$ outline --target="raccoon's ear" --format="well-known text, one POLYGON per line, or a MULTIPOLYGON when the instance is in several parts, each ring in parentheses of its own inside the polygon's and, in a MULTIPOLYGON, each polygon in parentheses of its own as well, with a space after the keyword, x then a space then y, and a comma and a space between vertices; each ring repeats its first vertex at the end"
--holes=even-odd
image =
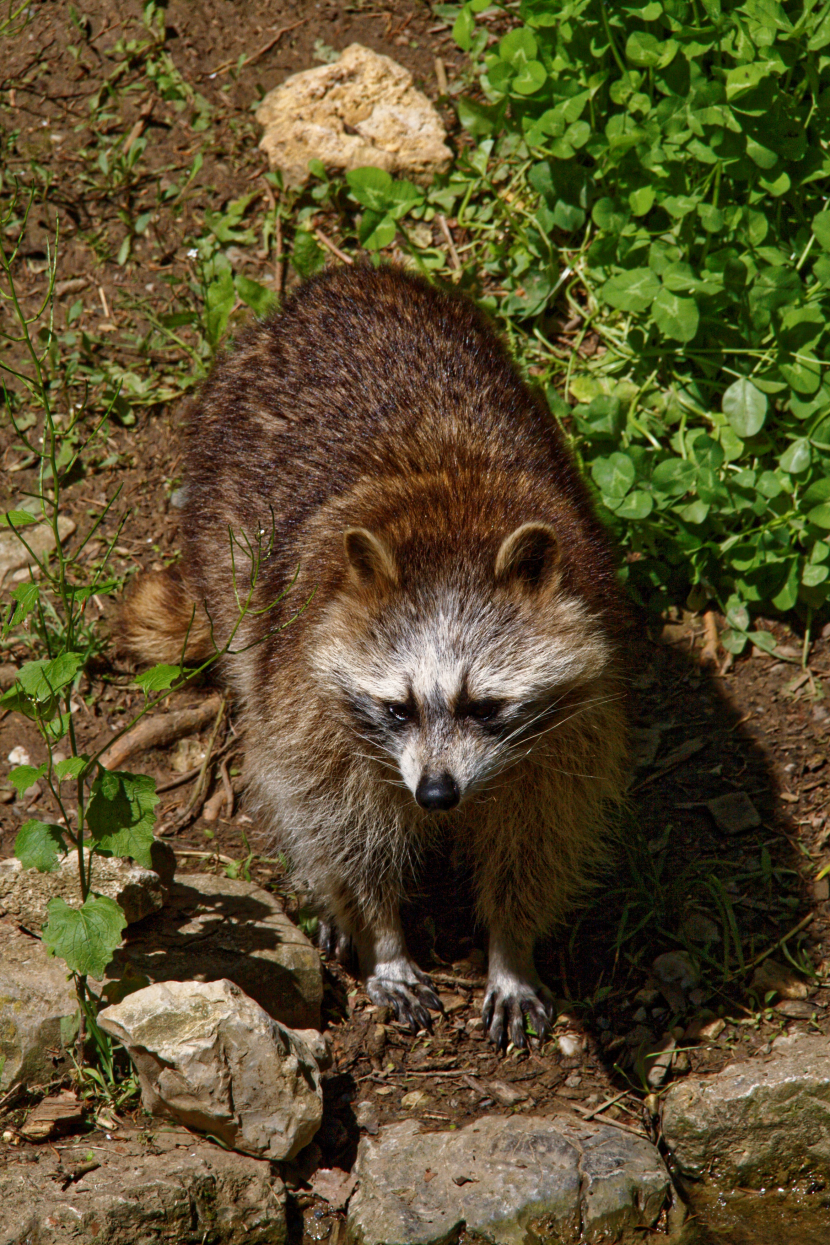
POLYGON ((555 531, 544 523, 527 523, 518 527, 504 539, 497 553, 495 565, 495 575, 497 582, 515 582, 530 589, 537 590, 547 586, 551 581, 559 560, 559 547, 555 531))
POLYGON ((381 539, 365 528, 348 528, 344 533, 344 549, 353 575, 359 583, 366 586, 373 585, 395 585, 398 581, 398 569, 393 555, 381 539))

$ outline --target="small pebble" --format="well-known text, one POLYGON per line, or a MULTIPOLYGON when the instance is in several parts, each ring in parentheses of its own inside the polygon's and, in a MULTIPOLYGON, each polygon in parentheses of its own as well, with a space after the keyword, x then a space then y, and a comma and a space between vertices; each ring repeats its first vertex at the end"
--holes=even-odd
POLYGON ((30 765, 30 757, 28 752, 21 744, 12 749, 7 758, 10 764, 17 766, 30 765))
POLYGON ((561 1033, 557 1037, 559 1048, 562 1054, 567 1058, 572 1058, 578 1056, 582 1051, 584 1047, 584 1040, 581 1036, 571 1033, 561 1033))

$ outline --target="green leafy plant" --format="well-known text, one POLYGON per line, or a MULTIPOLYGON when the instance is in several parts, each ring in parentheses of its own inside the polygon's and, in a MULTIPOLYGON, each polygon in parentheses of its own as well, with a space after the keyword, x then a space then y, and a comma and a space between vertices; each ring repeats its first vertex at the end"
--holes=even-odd
MULTIPOLYGON (((23 714, 35 724, 46 748, 46 759, 41 765, 18 765, 9 778, 21 795, 36 783, 46 786, 55 815, 52 821, 28 819, 18 833, 14 851, 23 866, 46 873, 55 871, 70 852, 77 861, 79 906, 73 906, 60 897, 50 899, 42 939, 50 951, 65 962, 75 981, 80 1009, 79 1052, 87 1032, 94 1040, 105 1071, 112 1064, 111 1046, 95 1022, 97 1000, 88 979, 102 979, 127 922, 119 903, 95 890, 95 861, 101 857, 128 857, 150 868, 157 797, 154 780, 147 775, 108 770, 101 762, 104 747, 91 754, 80 751, 75 728, 77 687, 85 666, 102 642, 85 617, 91 596, 116 590, 120 583, 105 579, 106 564, 120 532, 119 524, 101 561, 91 573, 78 557, 112 507, 107 504, 71 554, 63 549, 60 519, 62 489, 85 451, 100 433, 109 411, 87 428, 83 406, 64 422, 54 407, 55 336, 51 320, 56 263, 50 257, 47 288, 41 305, 28 314, 19 300, 13 272, 17 249, 5 247, 5 228, 17 205, 14 200, 0 223, 0 267, 5 278, 0 295, 10 307, 16 330, 2 332, 13 359, 0 364, 24 388, 26 403, 15 402, 5 389, 10 422, 38 463, 38 486, 27 507, 0 515, 0 524, 12 529, 30 554, 30 579, 13 588, 2 638, 26 626, 30 645, 40 655, 22 665, 13 686, 0 698, 0 709, 23 714), (38 553, 29 540, 33 526, 51 529, 53 556, 38 553), (35 413, 31 421, 20 415, 23 407, 35 413), (69 755, 56 755, 59 743, 69 755)), ((231 534, 238 618, 228 638, 212 657, 189 671, 182 663, 157 665, 137 676, 136 684, 145 697, 142 709, 107 741, 107 748, 153 707, 202 671, 232 646, 240 623, 251 610, 262 558, 268 555, 273 535, 261 530, 254 540, 231 534)), ((23 224, 33 201, 31 195, 23 211, 23 224)), ((247 871, 251 853, 240 869, 247 871)))
MULTIPOLYGON (((635 598, 659 607, 688 598, 695 609, 714 599, 733 620, 727 646, 739 652, 748 641, 752 612, 796 610, 808 621, 830 596, 830 221, 826 189, 830 168, 830 28, 825 7, 810 0, 632 0, 610 6, 602 0, 529 0, 503 9, 519 22, 495 42, 487 36, 493 5, 476 0, 460 6, 439 6, 469 58, 480 91, 458 98, 458 115, 476 144, 455 173, 475 164, 495 197, 493 225, 510 220, 510 235, 493 231, 479 252, 481 267, 501 279, 501 293, 483 300, 507 324, 513 343, 546 384, 552 412, 568 428, 589 472, 604 517, 627 550, 626 576, 635 598), (551 339, 552 313, 562 298, 580 329, 567 358, 551 339), (592 336, 594 353, 579 353, 592 336)), ((457 220, 484 239, 478 186, 469 188, 457 220)))

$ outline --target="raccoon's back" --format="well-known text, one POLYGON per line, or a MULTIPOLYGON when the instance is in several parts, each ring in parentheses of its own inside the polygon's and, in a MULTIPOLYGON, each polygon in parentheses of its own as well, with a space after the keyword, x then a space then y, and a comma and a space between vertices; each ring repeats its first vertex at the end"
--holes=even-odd
MULTIPOLYGON (((278 315, 250 329, 216 366, 189 421, 189 498, 185 518, 187 561, 197 586, 208 590, 219 542, 228 542, 228 529, 265 532, 275 550, 269 587, 278 587, 308 553, 307 524, 332 498, 360 495, 373 482, 407 482, 416 490, 419 478, 445 477, 447 492, 465 493, 466 513, 455 496, 446 522, 464 531, 483 521, 479 512, 489 508, 490 526, 543 517, 555 502, 568 510, 573 538, 588 541, 594 566, 585 581, 609 584, 614 573, 606 542, 558 430, 546 410, 521 381, 492 329, 469 301, 439 292, 423 281, 393 269, 348 268, 322 275, 303 286, 278 315)), ((347 522, 371 522, 356 513, 347 522)), ((418 507, 415 495, 406 504, 418 507)))

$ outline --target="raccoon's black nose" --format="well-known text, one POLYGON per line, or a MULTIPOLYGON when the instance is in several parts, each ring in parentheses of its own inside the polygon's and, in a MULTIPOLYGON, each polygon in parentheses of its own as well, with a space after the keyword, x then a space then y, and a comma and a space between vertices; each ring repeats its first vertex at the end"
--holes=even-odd
POLYGON ((429 810, 450 810, 458 805, 460 798, 458 786, 452 776, 448 773, 430 776, 426 775, 422 776, 416 788, 416 801, 423 808, 429 810))

